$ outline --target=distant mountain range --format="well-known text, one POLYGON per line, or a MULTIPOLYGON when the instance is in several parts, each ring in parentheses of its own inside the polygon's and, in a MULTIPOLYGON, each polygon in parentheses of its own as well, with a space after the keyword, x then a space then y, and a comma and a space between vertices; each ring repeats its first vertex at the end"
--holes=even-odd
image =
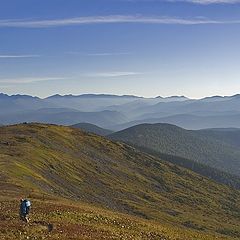
POLYGON ((206 164, 212 167, 240 176, 240 133, 240 129, 214 129, 194 131, 190 130, 186 130, 173 125, 165 124, 141 124, 112 134, 108 137, 112 139, 122 141, 143 149, 153 151, 158 153, 181 157, 186 159, 193 160, 200 163, 206 164))
POLYGON ((122 124, 114 125, 113 129, 117 130, 121 130, 133 126, 145 123, 151 123, 149 124, 160 123, 167 123, 171 124, 176 125, 183 128, 188 129, 196 130, 212 128, 240 128, 240 114, 226 113, 211 113, 216 115, 204 116, 199 116, 191 114, 181 114, 164 117, 156 118, 149 118, 127 122, 122 124))
POLYGON ((43 99, 26 95, 12 95, 0 94, 0 124, 10 124, 24 122, 35 122, 52 123, 66 125, 71 125, 83 122, 97 125, 101 127, 113 130, 121 130, 142 123, 170 123, 188 129, 219 128, 240 128, 240 95, 226 96, 217 96, 209 97, 197 100, 188 98, 184 96, 173 96, 164 98, 160 96, 153 98, 146 98, 129 95, 123 95, 123 96, 103 94, 64 95, 54 95, 43 99))

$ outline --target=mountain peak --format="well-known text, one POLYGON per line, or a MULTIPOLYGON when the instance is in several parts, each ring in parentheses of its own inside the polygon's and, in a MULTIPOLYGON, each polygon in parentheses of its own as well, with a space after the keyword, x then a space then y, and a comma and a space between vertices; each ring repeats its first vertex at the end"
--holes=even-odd
POLYGON ((27 99, 26 98, 30 99, 34 99, 35 98, 35 99, 39 97, 36 97, 30 95, 20 94, 10 95, 2 93, 0 93, 0 98, 11 98, 16 99, 23 98, 27 99))
POLYGON ((56 98, 134 98, 132 99, 137 98, 141 98, 143 97, 139 97, 134 95, 122 95, 106 94, 87 94, 75 95, 71 94, 65 95, 56 94, 48 97, 47 98, 47 99, 56 98))
POLYGON ((189 99, 183 95, 181 96, 176 96, 178 95, 174 96, 170 96, 165 98, 168 99, 189 99))
POLYGON ((236 94, 231 97, 232 98, 240 98, 240 94, 236 94))
POLYGON ((9 95, 2 93, 0 93, 0 98, 5 98, 9 97, 9 95))

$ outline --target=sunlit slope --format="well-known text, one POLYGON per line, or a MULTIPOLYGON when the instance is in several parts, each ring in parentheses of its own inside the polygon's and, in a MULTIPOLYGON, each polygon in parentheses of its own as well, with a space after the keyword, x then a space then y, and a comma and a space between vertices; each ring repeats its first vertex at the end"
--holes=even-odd
POLYGON ((33 205, 30 216, 30 223, 27 225, 18 219, 18 205, 19 199, 12 197, 0 197, 0 206, 2 211, 0 225, 0 240, 7 240, 43 239, 64 240, 68 239, 85 240, 96 240, 100 239, 113 240, 184 240, 188 239, 195 240, 209 240, 218 239, 225 240, 238 239, 222 233, 212 233, 208 231, 197 231, 190 227, 173 225, 162 221, 161 223, 114 212, 104 210, 85 203, 67 201, 63 199, 50 199, 45 196, 44 199, 36 195, 30 195, 33 205))
POLYGON ((24 124, 0 128, 0 142, 1 192, 5 195, 17 193, 18 195, 23 193, 34 194, 47 193, 55 197, 59 196, 75 200, 79 200, 112 210, 129 214, 163 223, 180 227, 182 231, 189 230, 203 234, 221 234, 220 236, 240 237, 240 193, 225 186, 216 183, 182 168, 161 161, 149 155, 140 152, 129 146, 119 143, 114 143, 100 136, 85 133, 79 130, 60 126, 36 124, 24 124))

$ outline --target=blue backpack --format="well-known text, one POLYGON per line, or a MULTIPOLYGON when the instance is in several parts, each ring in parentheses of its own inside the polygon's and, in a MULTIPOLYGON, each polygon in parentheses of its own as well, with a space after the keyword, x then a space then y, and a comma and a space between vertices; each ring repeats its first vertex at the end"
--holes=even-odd
POLYGON ((25 199, 22 203, 21 206, 21 210, 22 214, 29 214, 30 210, 31 202, 29 200, 25 199))

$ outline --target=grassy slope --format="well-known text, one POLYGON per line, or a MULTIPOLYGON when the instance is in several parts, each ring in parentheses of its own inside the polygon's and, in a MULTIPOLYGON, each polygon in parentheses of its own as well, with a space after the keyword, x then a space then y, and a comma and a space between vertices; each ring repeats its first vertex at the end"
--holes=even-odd
POLYGON ((194 160, 222 170, 227 171, 233 174, 240 175, 240 164, 239 160, 240 156, 240 152, 239 148, 218 139, 211 134, 211 137, 203 132, 185 130, 176 126, 168 124, 142 124, 110 135, 111 139, 121 140, 135 145, 140 147, 144 147, 153 150, 166 154, 172 155, 194 160))
MULTIPOLYGON (((35 124, 0 127, 0 176, 1 180, 0 189, 3 196, 13 195, 17 196, 30 194, 36 203, 36 216, 37 220, 47 217, 50 222, 63 226, 64 222, 68 222, 69 228, 77 229, 79 225, 86 225, 95 231, 94 229, 101 227, 110 231, 122 231, 119 227, 113 226, 103 219, 100 224, 92 222, 86 223, 86 219, 82 222, 81 217, 84 213, 85 206, 81 204, 75 206, 77 211, 67 206, 59 212, 61 217, 55 220, 54 213, 59 206, 52 203, 52 209, 47 210, 45 202, 42 207, 37 201, 39 193, 47 193, 52 196, 59 196, 88 203, 103 208, 133 215, 156 222, 156 229, 149 221, 138 219, 136 229, 125 234, 135 234, 134 239, 162 239, 154 235, 163 233, 171 239, 217 239, 232 239, 240 237, 240 192, 216 183, 182 168, 163 162, 121 143, 114 143, 104 138, 65 127, 35 124), (140 238, 138 234, 142 228, 141 224, 146 224, 146 235, 153 231, 153 237, 140 238)), ((18 229, 20 223, 15 218, 17 214, 8 210, 1 224, 8 224, 10 219, 12 223, 12 228, 18 229)), ((104 216, 112 218, 116 213, 104 212, 104 216)), ((98 215, 100 210, 94 207, 93 216, 98 215)), ((107 239, 132 239, 126 237, 105 238, 107 239)), ((121 215, 123 220, 131 217, 121 215)), ((69 205, 61 202, 61 206, 69 205)), ((2 203, 1 208, 6 206, 2 203)), ((1 232, 2 236, 7 233, 1 232)), ((93 238, 81 238, 85 239, 95 239, 93 238)), ((11 202, 15 205, 16 201, 11 202)))
POLYGON ((161 152, 147 148, 136 146, 138 145, 133 145, 141 151, 142 151, 158 158, 163 159, 166 161, 192 171, 196 173, 206 177, 218 183, 226 185, 232 188, 234 188, 240 190, 240 177, 215 168, 213 168, 205 164, 200 163, 195 161, 180 157, 161 153, 161 152))
POLYGON ((63 199, 48 199, 48 196, 41 200, 40 196, 31 195, 34 204, 31 210, 30 219, 30 224, 27 225, 18 219, 18 199, 4 197, 0 197, 0 207, 2 211, 0 225, 0 239, 7 240, 46 239, 56 239, 63 240, 67 239, 90 240, 104 239, 127 240, 183 240, 190 239, 203 240, 220 239, 225 240, 236 239, 225 234, 214 234, 207 232, 199 231, 195 231, 190 228, 176 226, 163 222, 162 223, 146 220, 132 216, 106 210, 84 203, 67 201, 63 199))

